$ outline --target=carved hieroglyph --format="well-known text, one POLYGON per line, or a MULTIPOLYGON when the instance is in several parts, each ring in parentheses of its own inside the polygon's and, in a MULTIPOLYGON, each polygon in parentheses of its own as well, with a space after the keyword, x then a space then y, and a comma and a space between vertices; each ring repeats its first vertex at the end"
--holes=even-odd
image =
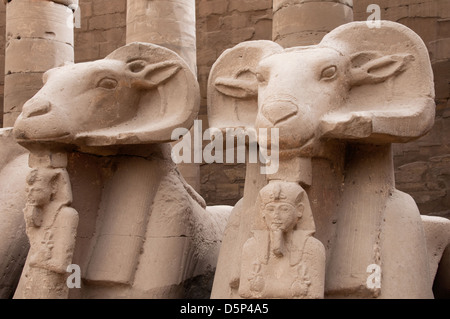
MULTIPOLYGON (((227 213, 207 212, 205 202, 182 178, 171 158, 169 142, 173 128, 189 128, 197 114, 199 103, 198 85, 195 77, 185 62, 176 54, 168 49, 155 45, 142 43, 132 43, 118 49, 102 60, 65 66, 48 71, 44 76, 45 86, 26 103, 14 127, 15 139, 33 153, 67 151, 67 168, 73 192, 73 207, 79 216, 72 262, 81 267, 82 289, 71 289, 68 293, 70 298, 161 298, 204 297, 209 295, 205 283, 214 271, 222 234, 227 218, 227 213)), ((33 288, 28 289, 27 283, 32 279, 22 276, 15 297, 40 297, 33 288)), ((38 243, 30 254, 24 273, 28 275, 33 268, 32 256, 45 256, 45 247, 38 243)), ((38 211, 33 205, 26 208, 26 215, 38 211)), ((69 262, 68 254, 66 259, 58 260, 58 266, 69 262)), ((54 250, 59 236, 53 235, 54 250)), ((54 171, 41 174, 52 176, 54 171)), ((41 177, 40 168, 35 174, 41 177)), ((60 209, 68 212, 69 206, 60 209)), ((42 274, 34 273, 40 279, 42 274)))
POLYGON ((313 218, 306 192, 296 183, 275 181, 270 183, 260 191, 257 205, 260 211, 260 217, 254 224, 252 237, 246 241, 242 250, 241 271, 240 277, 239 296, 246 298, 323 298, 324 292, 325 270, 325 250, 321 242, 313 237, 315 230, 313 218))
MULTIPOLYGON (((286 164, 281 175, 288 176, 287 172, 301 172, 307 161, 297 159, 311 159, 312 176, 295 176, 307 191, 316 224, 316 236, 326 247, 325 297, 432 298, 433 275, 430 270, 426 238, 422 221, 416 205, 410 196, 395 189, 392 158, 391 143, 411 141, 427 133, 434 121, 434 96, 433 77, 427 49, 419 36, 405 26, 391 22, 383 21, 380 28, 371 28, 364 22, 349 23, 332 31, 318 45, 285 49, 271 41, 244 42, 224 52, 213 67, 209 78, 208 109, 211 127, 279 128, 280 160, 286 164), (367 285, 371 267, 381 268, 381 286, 367 285)), ((246 188, 243 200, 236 205, 225 233, 212 293, 213 298, 239 297, 242 248, 251 235, 252 220, 257 218, 258 210, 255 206, 257 192, 246 188)), ((249 185, 256 185, 258 191, 272 178, 259 175, 256 169, 248 167, 249 185)))

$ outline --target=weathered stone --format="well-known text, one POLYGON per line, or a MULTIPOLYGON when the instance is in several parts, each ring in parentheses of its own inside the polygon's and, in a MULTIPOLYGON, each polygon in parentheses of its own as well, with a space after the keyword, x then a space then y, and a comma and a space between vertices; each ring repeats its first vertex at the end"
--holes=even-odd
POLYGON ((90 18, 88 22, 89 24, 89 30, 107 30, 115 28, 124 28, 125 26, 126 15, 122 12, 118 12, 120 13, 114 13, 104 16, 95 16, 90 18))
POLYGON ((189 0, 153 1, 141 0, 132 0, 128 2, 127 19, 127 43, 138 41, 156 44, 170 49, 179 54, 188 64, 193 72, 196 73, 196 50, 195 17, 195 0, 189 0))
POLYGON ((302 4, 310 2, 318 2, 316 3, 325 2, 332 2, 337 3, 344 4, 350 7, 353 7, 353 0, 274 0, 273 3, 273 11, 275 12, 281 9, 281 8, 289 6, 294 5, 302 4))
POLYGON ((61 4, 68 6, 74 5, 78 5, 79 1, 80 0, 46 0, 49 1, 61 4))
MULTIPOLYGON (((152 44, 132 43, 115 51, 103 60, 64 66, 48 72, 44 87, 25 104, 14 128, 16 139, 31 151, 29 163, 34 169, 28 179, 28 203, 24 211, 31 247, 31 251, 15 294, 16 298, 64 298, 68 297, 111 298, 186 298, 184 286, 195 278, 210 276, 216 262, 221 237, 230 209, 205 210, 205 202, 183 179, 170 157, 170 142, 173 129, 191 126, 198 110, 198 86, 194 75, 182 58, 168 49, 152 44), (59 276, 68 264, 80 265, 85 282, 80 290, 68 291, 64 278, 59 276), (53 250, 49 248, 52 238, 46 238, 48 233, 54 234, 53 250), (64 185, 73 187, 73 203, 68 191, 64 185), (65 165, 71 179, 55 177, 65 175, 65 165), (40 187, 41 183, 53 185, 47 189, 40 187), (161 97, 156 99, 149 97, 156 93, 161 97), (111 288, 105 291, 104 284, 111 288)), ((203 296, 207 287, 201 287, 203 296)))
POLYGON ((73 17, 72 10, 62 5, 56 4, 52 1, 36 1, 26 0, 24 1, 14 1, 8 4, 7 16, 8 22, 6 26, 6 30, 7 40, 16 39, 24 39, 28 38, 35 39, 43 39, 62 42, 73 46, 73 28, 69 23, 73 17))
MULTIPOLYGON (((4 113, 21 112, 23 104, 37 93, 43 84, 42 79, 44 73, 15 73, 13 74, 6 75, 5 80, 5 100, 9 103, 5 103, 4 113)), ((11 127, 14 125, 14 121, 12 122, 8 120, 4 122, 6 127, 11 127)))
MULTIPOLYGON (((7 76, 5 80, 6 93, 4 102, 5 124, 12 125, 26 100, 28 100, 37 87, 36 74, 41 74, 52 68, 62 66, 66 63, 74 62, 73 39, 73 10, 62 4, 51 1, 37 1, 25 0, 8 2, 6 19, 7 23, 6 31, 7 35, 7 43, 5 53, 5 71, 7 76), (21 73, 21 76, 9 76, 21 73), (24 82, 18 83, 19 78, 24 82), (8 83, 9 79, 13 82, 8 83)), ((70 4, 77 4, 71 0, 70 4)))
POLYGON ((199 13, 201 16, 207 16, 213 14, 222 14, 226 12, 228 7, 228 3, 226 1, 218 0, 209 0, 205 1, 201 1, 198 3, 198 7, 199 13))
MULTIPOLYGON (((275 11, 273 19, 273 32, 272 39, 280 45, 282 40, 284 47, 292 47, 300 44, 296 42, 296 36, 312 33, 316 34, 327 33, 339 26, 346 23, 353 21, 353 12, 351 7, 340 3, 318 1, 320 2, 314 2, 294 3, 288 2, 275 11), (289 37, 294 39, 285 39, 289 37)), ((320 42, 321 38, 312 37, 308 44, 316 44, 320 42)))
POLYGON ((236 10, 240 12, 244 12, 258 10, 270 9, 272 4, 272 0, 231 0, 230 2, 230 6, 229 10, 236 10))
POLYGON ((319 180, 312 176, 308 197, 315 209, 314 217, 320 227, 317 237, 325 245, 327 252, 327 269, 325 277, 325 297, 357 296, 361 298, 432 297, 432 277, 428 276, 430 266, 422 222, 417 205, 410 196, 395 189, 391 143, 409 141, 426 134, 433 126, 435 111, 433 77, 427 49, 418 35, 400 24, 383 21, 380 28, 368 28, 365 22, 347 24, 332 31, 318 45, 285 49, 269 41, 247 42, 225 51, 212 68, 208 87, 210 123, 216 122, 218 127, 253 127, 246 119, 256 115, 254 129, 279 129, 279 140, 258 135, 259 147, 280 145, 280 167, 291 167, 274 175, 267 174, 266 181, 250 171, 255 168, 247 167, 247 176, 252 178, 250 190, 244 191, 244 198, 235 208, 224 238, 212 293, 213 298, 262 297, 240 290, 248 284, 239 280, 243 274, 241 264, 246 263, 245 242, 252 237, 252 228, 258 216, 258 208, 255 204, 255 193, 273 178, 282 182, 309 170, 303 165, 293 165, 292 158, 311 158, 313 173, 317 164, 324 169, 323 160, 329 163, 328 172, 322 172, 319 180), (368 265, 383 268, 382 284, 373 286, 367 284, 368 265), (412 266, 407 275, 401 271, 405 262, 412 266), (324 203, 330 196, 337 201, 329 205, 324 203), (342 186, 327 189, 329 183, 342 186))
POLYGON ((412 163, 404 165, 398 168, 397 172, 396 173, 396 180, 400 183, 405 183, 418 182, 422 180, 422 175, 428 170, 428 166, 426 162, 414 162, 416 163, 412 163))
POLYGON ((92 2, 92 4, 93 14, 97 16, 101 16, 118 13, 125 13, 126 11, 126 1, 120 0, 97 0, 92 2))
POLYGON ((66 63, 73 62, 74 58, 72 46, 65 43, 50 40, 36 39, 23 39, 19 40, 15 39, 10 41, 6 50, 5 67, 6 74, 17 73, 29 73, 44 72, 52 68, 62 66, 66 63), (31 51, 36 60, 28 58, 31 51))
POLYGON ((320 299, 324 297, 325 274, 325 249, 322 243, 314 237, 315 227, 312 213, 306 193, 296 182, 272 181, 259 192, 258 200, 256 204, 259 215, 252 228, 253 236, 246 241, 242 250, 242 259, 240 273, 239 295, 244 298, 281 298, 304 299, 320 299))
POLYGON ((15 142, 12 133, 12 128, 0 129, 0 146, 2 151, 0 154, 0 200, 2 204, 0 207, 0 230, 2 238, 0 242, 0 298, 4 299, 11 298, 17 285, 27 254, 29 247, 28 240, 25 231, 25 224, 22 211, 25 206, 26 198, 26 194, 24 186, 24 181, 29 171, 27 164, 27 151, 15 142))

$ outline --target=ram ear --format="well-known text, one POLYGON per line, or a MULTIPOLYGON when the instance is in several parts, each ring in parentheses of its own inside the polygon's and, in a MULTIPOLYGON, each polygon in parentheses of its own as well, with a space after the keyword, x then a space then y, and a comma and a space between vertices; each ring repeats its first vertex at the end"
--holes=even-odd
POLYGON ((149 89, 154 88, 164 83, 176 75, 183 67, 176 61, 165 61, 153 64, 149 64, 144 60, 135 60, 128 63, 127 67, 134 75, 135 80, 134 84, 135 84, 143 88, 147 88, 149 89))
POLYGON ((256 70, 259 63, 263 58, 283 50, 281 46, 271 41, 260 40, 244 42, 224 52, 212 67, 208 83, 208 118, 210 127, 223 129, 228 128, 254 128, 258 108, 257 102, 258 88, 258 83, 256 75, 256 70))
POLYGON ((184 128, 189 130, 198 114, 200 103, 199 87, 195 76, 182 58, 174 52, 166 48, 148 43, 132 43, 118 49, 104 59, 119 61, 125 63, 126 67, 123 75, 124 79, 131 79, 131 86, 135 86, 139 103, 135 107, 136 111, 133 117, 122 123, 113 127, 95 131, 87 132, 77 136, 78 144, 83 143, 89 147, 119 145, 142 144, 154 144, 170 142, 172 133, 175 129, 184 128))
POLYGON ((355 86, 369 84, 376 84, 381 83, 404 72, 408 67, 410 62, 414 61, 414 56, 410 54, 400 54, 382 55, 377 52, 359 52, 351 57, 350 74, 349 80, 352 86, 355 86))
POLYGON ((349 59, 348 81, 349 87, 349 93, 345 105, 327 114, 322 118, 321 127, 321 135, 326 138, 357 139, 362 141, 386 143, 399 142, 405 142, 422 136, 428 132, 434 123, 435 108, 433 74, 427 49, 420 37, 407 27, 394 22, 382 21, 380 28, 369 28, 365 22, 356 22, 347 24, 336 29, 324 37, 320 45, 334 48, 349 59))

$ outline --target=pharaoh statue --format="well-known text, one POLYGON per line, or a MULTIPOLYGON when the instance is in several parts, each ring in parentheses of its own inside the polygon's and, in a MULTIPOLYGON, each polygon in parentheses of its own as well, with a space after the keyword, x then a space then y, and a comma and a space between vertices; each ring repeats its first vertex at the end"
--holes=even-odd
POLYGON ((242 252, 242 260, 239 293, 241 297, 250 298, 323 298, 324 292, 325 266, 325 249, 320 241, 313 237, 315 230, 314 221, 306 193, 302 187, 295 183, 275 181, 270 183, 259 192, 258 203, 260 214, 260 219, 254 227, 253 236, 245 242, 242 252))
MULTIPOLYGON (((24 211, 26 226, 26 232, 31 245, 28 255, 26 270, 23 275, 23 298, 68 298, 69 289, 66 284, 67 268, 72 262, 76 239, 79 217, 77 211, 71 207, 72 199, 72 192, 69 177, 65 168, 66 160, 65 154, 59 154, 54 157, 62 157, 62 167, 58 167, 61 160, 51 161, 49 155, 40 157, 46 157, 48 161, 30 160, 32 164, 46 162, 51 165, 44 165, 40 167, 34 167, 27 177, 27 201, 24 211)), ((29 157, 36 157, 34 153, 29 157)))

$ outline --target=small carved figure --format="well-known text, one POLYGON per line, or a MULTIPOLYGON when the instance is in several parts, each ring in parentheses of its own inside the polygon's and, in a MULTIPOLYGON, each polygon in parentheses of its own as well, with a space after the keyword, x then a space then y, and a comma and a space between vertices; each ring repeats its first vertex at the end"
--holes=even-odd
POLYGON ((315 228, 311 210, 306 193, 301 186, 295 183, 278 181, 272 181, 260 191, 258 198, 260 210, 260 225, 256 225, 251 238, 247 240, 243 248, 240 285, 239 290, 240 296, 246 298, 323 298, 324 294, 325 264, 325 249, 322 243, 314 237, 315 228))
POLYGON ((27 233, 31 243, 30 258, 30 266, 44 268, 60 273, 65 273, 68 265, 71 264, 75 243, 76 231, 78 223, 78 212, 70 206, 72 199, 69 177, 66 170, 62 169, 41 168, 32 170, 27 179, 28 189, 27 203, 24 211, 27 233))
POLYGON ((27 201, 24 211, 26 230, 30 243, 30 249, 21 282, 24 288, 21 295, 25 298, 67 298, 69 292, 66 283, 66 269, 72 262, 74 252, 79 218, 77 211, 71 207, 72 199, 72 194, 69 176, 65 168, 56 167, 39 167, 32 169, 27 178, 27 201))

